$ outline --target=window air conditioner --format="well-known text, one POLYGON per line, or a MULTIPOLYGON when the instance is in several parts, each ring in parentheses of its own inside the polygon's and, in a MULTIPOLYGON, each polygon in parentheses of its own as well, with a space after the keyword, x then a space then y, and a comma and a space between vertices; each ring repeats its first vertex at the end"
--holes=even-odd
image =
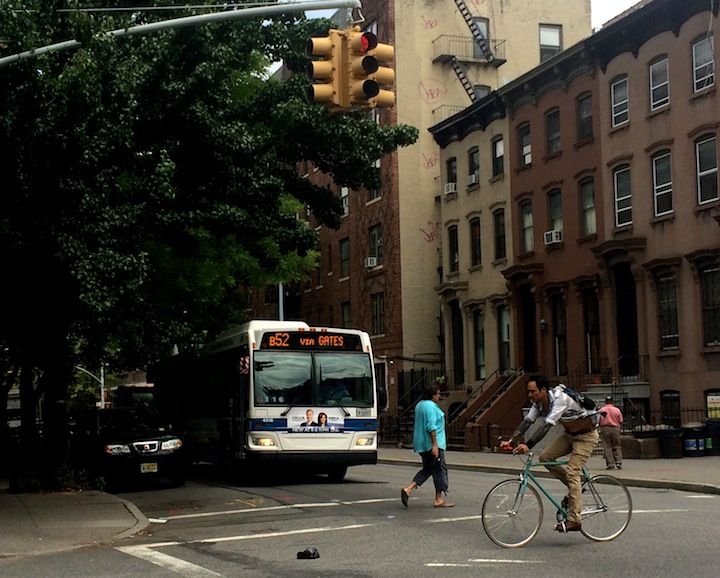
POLYGON ((475 185, 479 183, 479 176, 477 173, 473 173, 468 175, 468 179, 467 183, 469 187, 470 186, 475 185))
POLYGON ((448 182, 450 183, 446 183, 444 187, 444 191, 445 195, 455 194, 457 191, 457 184, 454 182, 448 182))
POLYGON ((562 230, 551 230, 544 233, 544 242, 545 246, 553 244, 560 243, 563 241, 562 230))
POLYGON ((377 258, 372 256, 371 257, 367 257, 364 259, 365 267, 368 268, 373 268, 377 266, 377 258))

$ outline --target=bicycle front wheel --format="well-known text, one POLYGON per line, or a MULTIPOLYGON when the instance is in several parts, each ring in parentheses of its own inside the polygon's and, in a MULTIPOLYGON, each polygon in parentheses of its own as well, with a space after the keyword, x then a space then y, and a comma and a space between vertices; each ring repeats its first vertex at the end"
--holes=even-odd
POLYGON ((583 491, 582 524, 581 533, 591 540, 600 542, 613 540, 621 534, 628 526, 632 513, 632 502, 630 494, 623 482, 613 476, 603 475, 598 475, 583 483, 583 491))
POLYGON ((509 548, 521 547, 530 542, 539 531, 543 515, 543 506, 537 490, 528 484, 522 492, 521 482, 514 480, 507 480, 499 483, 490 490, 483 503, 481 516, 483 527, 488 537, 496 544, 502 547, 509 548))

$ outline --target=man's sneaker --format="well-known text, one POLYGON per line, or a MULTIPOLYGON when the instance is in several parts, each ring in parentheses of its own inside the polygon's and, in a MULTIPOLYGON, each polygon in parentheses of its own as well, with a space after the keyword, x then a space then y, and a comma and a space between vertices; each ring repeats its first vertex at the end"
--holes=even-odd
POLYGON ((617 463, 615 467, 616 469, 620 470, 622 469, 622 465, 621 463, 617 463))
MULTIPOLYGON (((608 465, 606 468, 606 470, 612 470, 616 468, 616 466, 614 465, 608 465)), ((621 469, 620 466, 617 466, 618 469, 621 469)))
POLYGON ((557 524, 554 528, 554 530, 563 533, 577 531, 581 531, 581 524, 576 522, 570 521, 562 521, 557 524))

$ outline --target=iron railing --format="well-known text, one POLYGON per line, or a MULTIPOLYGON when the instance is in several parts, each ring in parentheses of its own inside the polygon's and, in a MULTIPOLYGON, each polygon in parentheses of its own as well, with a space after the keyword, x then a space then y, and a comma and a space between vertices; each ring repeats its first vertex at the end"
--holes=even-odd
MULTIPOLYGON (((433 54, 435 59, 441 59, 444 57, 456 57, 462 60, 484 62, 488 62, 484 54, 473 37, 469 36, 441 35, 433 41, 433 54)), ((491 39, 489 43, 493 57, 492 63, 505 61, 505 40, 491 39)))

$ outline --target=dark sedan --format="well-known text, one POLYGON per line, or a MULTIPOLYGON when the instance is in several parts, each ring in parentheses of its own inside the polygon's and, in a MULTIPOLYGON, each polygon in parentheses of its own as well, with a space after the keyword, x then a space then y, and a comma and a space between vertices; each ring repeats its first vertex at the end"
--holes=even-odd
POLYGON ((134 408, 117 408, 98 411, 98 429, 101 446, 100 465, 101 473, 109 484, 115 484, 122 481, 134 481, 158 477, 168 478, 172 485, 179 486, 185 483, 186 467, 182 438, 172 433, 170 429, 160 421, 156 413, 150 410, 134 408))

